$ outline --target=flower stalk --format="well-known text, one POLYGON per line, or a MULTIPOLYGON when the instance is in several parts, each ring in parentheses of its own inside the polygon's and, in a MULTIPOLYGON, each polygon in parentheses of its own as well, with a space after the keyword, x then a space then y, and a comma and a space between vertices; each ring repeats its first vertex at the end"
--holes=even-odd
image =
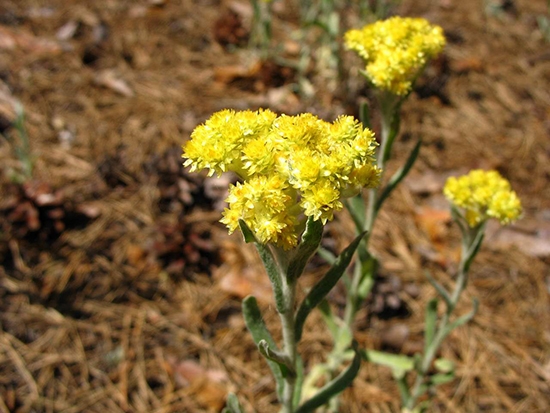
POLYGON ((432 365, 441 367, 443 359, 436 360, 436 356, 444 341, 453 330, 470 321, 476 315, 478 304, 474 298, 472 311, 451 321, 454 312, 467 285, 470 267, 480 249, 488 219, 496 218, 503 224, 507 224, 519 218, 521 214, 521 204, 515 192, 511 190, 509 182, 503 178, 495 171, 474 170, 467 175, 458 178, 450 177, 444 188, 444 193, 450 202, 453 219, 460 229, 462 237, 461 256, 453 292, 448 291, 428 274, 428 279, 440 296, 446 306, 445 312, 438 323, 437 309, 438 299, 431 300, 427 305, 425 343, 424 350, 414 368, 416 375, 412 388, 408 389, 405 374, 399 379, 403 408, 403 412, 423 411, 428 401, 418 403, 419 398, 438 384, 454 379, 454 368, 448 366, 438 373, 429 373, 432 365))
MULTIPOLYGON (((417 375, 410 391, 405 392, 401 392, 402 398, 402 402, 405 412, 412 411, 416 407, 418 400, 432 385, 429 381, 429 370, 441 346, 446 338, 455 328, 472 319, 475 315, 477 311, 477 301, 474 300, 474 309, 462 319, 458 326, 450 323, 451 317, 457 306, 462 294, 466 287, 468 279, 468 267, 476 255, 483 239, 484 229, 484 224, 475 228, 463 237, 461 258, 454 288, 450 295, 441 285, 437 287, 443 297, 446 307, 445 312, 435 329, 435 333, 432 340, 426 336, 425 349, 420 361, 416 368, 417 375)), ((428 313, 433 312, 429 315, 428 319, 435 319, 436 315, 437 300, 432 308, 428 307, 428 313)), ((432 284, 437 281, 431 279, 432 284)))
MULTIPOLYGON (((381 171, 381 181, 386 163, 390 158, 394 141, 399 132, 401 106, 412 90, 412 85, 430 59, 441 51, 445 43, 441 28, 429 25, 426 20, 395 17, 366 26, 360 30, 350 30, 345 35, 345 44, 347 48, 355 51, 366 61, 366 67, 362 74, 375 89, 375 95, 381 116, 380 147, 377 153, 377 165, 381 171)), ((359 304, 368 294, 374 283, 374 272, 377 266, 376 259, 369 250, 369 238, 375 223, 377 215, 385 200, 409 171, 418 155, 420 144, 416 145, 403 168, 396 173, 384 188, 370 188, 366 208, 347 208, 360 231, 368 231, 359 254, 360 263, 356 266, 349 289, 344 318, 344 322, 347 328, 351 329, 359 304), (364 213, 364 218, 358 215, 364 213)), ((370 122, 365 106, 363 122, 367 126, 370 122)))
MULTIPOLYGON (((387 161, 391 158, 393 144, 399 132, 401 106, 411 92, 414 83, 430 59, 440 53, 445 43, 441 27, 429 25, 426 20, 396 17, 365 26, 362 30, 350 30, 345 35, 345 46, 359 54, 366 64, 365 69, 360 72, 374 89, 377 106, 381 113, 380 144, 376 156, 376 164, 380 171, 381 181, 387 161)), ((361 194, 349 200, 345 204, 355 224, 357 232, 366 231, 367 233, 358 251, 358 261, 347 279, 346 302, 343 319, 339 319, 332 313, 325 312, 325 318, 338 327, 331 329, 335 345, 324 367, 317 370, 316 375, 322 370, 328 377, 333 377, 335 373, 333 361, 344 359, 352 342, 353 324, 360 306, 372 289, 379 262, 369 248, 370 237, 378 214, 385 200, 410 171, 419 153, 420 141, 413 149, 403 167, 392 176, 383 188, 376 187, 368 189, 368 201, 365 203, 361 194)), ((363 126, 370 126, 368 108, 365 104, 361 109, 363 126)), ((329 411, 338 412, 338 401, 334 400, 329 407, 329 411)))

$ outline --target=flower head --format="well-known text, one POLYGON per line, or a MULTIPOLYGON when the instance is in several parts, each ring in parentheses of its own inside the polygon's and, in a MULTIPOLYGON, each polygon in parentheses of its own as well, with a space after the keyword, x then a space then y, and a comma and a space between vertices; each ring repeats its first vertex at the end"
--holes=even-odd
POLYGON ((225 109, 214 114, 202 125, 196 128, 191 135, 191 139, 186 145, 185 150, 187 159, 184 163, 184 167, 191 165, 191 171, 204 168, 209 169, 209 175, 216 173, 220 175, 228 170, 240 169, 242 147, 247 143, 264 134, 270 127, 276 116, 273 112, 266 110, 261 110, 257 112, 247 111, 236 112, 229 109, 225 109))
POLYGON ((516 193, 512 190, 509 182, 496 171, 473 170, 468 174, 457 178, 453 177, 449 178, 446 183, 444 189, 444 194, 450 202, 459 207, 464 209, 467 222, 472 227, 476 226, 489 218, 494 218, 500 221, 501 224, 508 224, 518 219, 522 210, 521 203, 516 193))
POLYGON ((229 206, 223 214, 222 223, 226 224, 231 232, 238 228, 240 220, 244 220, 262 244, 270 242, 286 249, 296 247, 298 240, 298 231, 304 219, 311 217, 324 223, 333 218, 334 212, 343 208, 341 199, 357 194, 362 187, 376 187, 379 182, 380 170, 375 164, 374 151, 377 144, 372 133, 351 116, 341 116, 331 124, 307 113, 295 116, 278 116, 267 110, 235 112, 231 110, 224 110, 216 113, 192 132, 191 138, 184 147, 184 166, 191 166, 191 170, 208 169, 209 175, 232 171, 238 174, 242 181, 231 187, 227 201, 229 206))
POLYGON ((427 20, 420 18, 411 18, 393 17, 389 19, 368 25, 359 30, 351 30, 345 33, 345 46, 363 58, 366 64, 365 74, 375 87, 382 90, 386 90, 396 95, 406 95, 411 89, 414 81, 428 61, 441 52, 445 44, 445 38, 441 27, 429 24, 427 20))

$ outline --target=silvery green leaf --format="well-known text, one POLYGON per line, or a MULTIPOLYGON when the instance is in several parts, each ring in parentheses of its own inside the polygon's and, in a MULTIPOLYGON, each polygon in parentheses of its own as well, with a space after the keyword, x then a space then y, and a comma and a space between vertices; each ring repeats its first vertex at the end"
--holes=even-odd
MULTIPOLYGON (((254 341, 258 346, 261 341, 265 341, 273 350, 277 351, 277 346, 266 326, 254 296, 248 296, 243 300, 242 305, 243 314, 246 325, 251 334, 254 341)), ((283 372, 280 365, 271 360, 267 359, 268 364, 276 380, 277 393, 280 401, 282 399, 284 384, 283 372)))
POLYGON ((313 308, 319 304, 336 284, 343 274, 348 266, 354 253, 366 232, 364 232, 355 238, 355 239, 339 256, 325 275, 311 290, 305 298, 299 308, 296 314, 295 325, 295 330, 296 340, 299 341, 301 337, 304 324, 307 317, 313 308))
POLYGON ((238 221, 246 242, 254 242, 257 250, 266 270, 268 276, 273 287, 275 302, 278 311, 281 313, 285 312, 286 305, 286 301, 283 293, 281 275, 281 271, 277 262, 273 254, 268 245, 263 244, 257 241, 253 233, 246 223, 242 220, 238 221))
POLYGON ((223 411, 222 413, 243 413, 243 410, 238 400, 237 396, 233 393, 229 393, 227 399, 226 406, 223 411))
POLYGON ((324 227, 321 220, 314 220, 313 217, 309 217, 306 223, 306 227, 302 235, 301 241, 298 246, 295 253, 290 262, 288 267, 287 276, 288 280, 294 280, 300 277, 308 261, 318 248, 321 242, 324 227))
POLYGON ((426 307, 425 330, 425 337, 424 349, 425 353, 431 345, 435 336, 437 319, 437 310, 438 300, 435 298, 428 302, 426 307))
POLYGON ((385 366, 390 368, 395 379, 399 380, 404 377, 406 373, 414 370, 415 366, 415 362, 413 358, 404 355, 394 354, 372 350, 362 350, 361 353, 364 359, 373 363, 385 366))
POLYGON ((315 395, 301 405, 294 413, 307 413, 314 412, 317 408, 326 404, 331 398, 340 393, 352 384, 359 370, 361 361, 361 357, 357 349, 357 346, 354 342, 354 349, 355 355, 350 365, 339 375, 320 389, 315 395))
POLYGON ((376 205, 376 210, 379 211, 382 205, 385 200, 397 186, 407 175, 414 164, 418 156, 421 146, 421 140, 419 140, 414 147, 406 161, 404 165, 397 171, 395 173, 381 192, 377 200, 376 205))

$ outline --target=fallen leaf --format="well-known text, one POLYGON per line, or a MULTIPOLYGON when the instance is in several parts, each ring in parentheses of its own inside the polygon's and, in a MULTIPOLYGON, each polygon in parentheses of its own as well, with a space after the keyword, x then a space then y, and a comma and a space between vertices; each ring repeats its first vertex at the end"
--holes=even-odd
POLYGON ((253 11, 252 4, 248 2, 231 1, 228 5, 229 9, 243 18, 249 20, 253 18, 253 11))
POLYGON ((421 207, 416 213, 415 218, 417 223, 427 234, 432 242, 439 245, 444 244, 448 233, 447 225, 452 219, 451 214, 449 210, 442 210, 429 207, 421 207))
POLYGON ((381 344, 385 349, 390 348, 396 351, 400 351, 410 335, 410 331, 408 327, 404 324, 401 323, 399 324, 392 325, 380 333, 380 338, 381 344))
POLYGON ((223 370, 207 369, 194 360, 178 360, 174 357, 167 357, 168 370, 172 372, 175 382, 182 387, 188 387, 197 402, 213 411, 219 412, 225 404, 225 400, 227 393, 225 382, 227 381, 227 375, 223 370))
POLYGON ((73 38, 76 33, 79 26, 78 22, 74 21, 75 20, 70 20, 57 30, 56 37, 57 39, 62 41, 66 41, 72 38, 73 38))
POLYGON ((415 219, 417 224, 429 237, 431 245, 427 247, 420 245, 416 246, 416 251, 423 257, 428 260, 436 263, 444 267, 449 266, 449 252, 454 258, 458 258, 460 254, 460 249, 456 249, 452 250, 447 243, 448 237, 448 224, 453 220, 448 209, 444 210, 427 207, 422 207, 416 212, 415 219))
POLYGON ((104 70, 98 73, 95 78, 94 81, 97 85, 105 87, 110 89, 124 96, 129 97, 134 96, 134 91, 130 87, 126 81, 121 78, 116 74, 114 70, 107 69, 109 70, 104 70))
POLYGON ((134 267, 138 267, 142 265, 144 260, 146 256, 146 251, 140 246, 136 244, 128 244, 126 250, 126 254, 128 263, 134 267))
POLYGON ((453 71, 459 74, 471 72, 482 72, 484 69, 484 64, 479 58, 473 57, 463 59, 457 60, 452 63, 452 67, 453 71))
POLYGON ((220 82, 226 84, 230 83, 235 80, 241 78, 249 78, 253 77, 257 75, 261 67, 261 62, 257 60, 251 64, 247 66, 243 65, 239 65, 223 66, 215 68, 214 73, 214 77, 215 81, 220 82))
POLYGON ((20 49, 26 52, 29 52, 33 54, 44 55, 58 55, 62 50, 60 46, 57 42, 47 39, 41 38, 29 33, 22 31, 16 31, 10 28, 4 26, 0 26, 0 49, 11 50, 20 49))

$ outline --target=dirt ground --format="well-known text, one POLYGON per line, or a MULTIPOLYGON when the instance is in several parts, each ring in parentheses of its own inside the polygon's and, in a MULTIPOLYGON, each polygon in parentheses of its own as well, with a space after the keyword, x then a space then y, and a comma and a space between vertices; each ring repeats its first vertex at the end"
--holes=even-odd
MULTIPOLYGON (((13 182, 21 168, 12 143, 0 138, 0 412, 163 412, 219 412, 229 391, 237 392, 247 411, 277 412, 270 372, 247 333, 240 312, 240 299, 250 292, 258 296, 276 336, 277 324, 267 281, 253 249, 218 224, 227 182, 188 174, 181 165, 181 147, 194 127, 221 108, 267 108, 290 114, 308 111, 330 121, 342 113, 357 115, 358 102, 369 95, 358 74, 359 62, 343 51, 343 79, 322 66, 322 55, 312 46, 313 57, 304 74, 310 88, 298 90, 299 72, 275 58, 261 64, 254 50, 246 47, 252 9, 245 0, 98 0, 1 0, 0 5, 0 128, 5 136, 16 140, 14 102, 23 106, 34 168, 31 180, 19 185, 13 182)), ((402 131, 389 170, 398 168, 418 139, 424 140, 421 155, 409 178, 390 199, 377 224, 372 243, 383 264, 374 293, 357 320, 357 338, 362 346, 412 354, 421 348, 424 305, 435 293, 423 275, 426 268, 443 283, 452 283, 459 241, 440 192, 445 178, 476 168, 495 168, 510 180, 523 202, 525 217, 511 228, 492 227, 471 272, 471 280, 459 311, 468 312, 473 296, 480 300, 480 312, 472 322, 452 334, 441 352, 457 364, 457 378, 435 393, 432 412, 550 412, 550 46, 537 28, 537 16, 549 16, 545 0, 509 0, 487 13, 484 0, 403 0, 393 13, 425 17, 444 28, 448 41, 443 57, 431 65, 403 109, 402 131)), ((341 412, 398 412, 398 391, 388 369, 364 364, 358 378, 346 392, 341 412)), ((274 15, 273 55, 295 63, 300 51, 297 1, 277 0, 274 15)), ((332 346, 318 314, 311 316, 300 350, 311 366, 332 346)), ((329 226, 326 242, 339 249, 354 233, 349 219, 343 214, 329 226)), ((341 14, 344 27, 361 27, 354 7, 341 14)), ((318 275, 320 262, 313 263, 309 277, 318 275)), ((337 290, 330 299, 337 306, 342 296, 337 290)), ((314 30, 306 42, 317 45, 314 30)))

